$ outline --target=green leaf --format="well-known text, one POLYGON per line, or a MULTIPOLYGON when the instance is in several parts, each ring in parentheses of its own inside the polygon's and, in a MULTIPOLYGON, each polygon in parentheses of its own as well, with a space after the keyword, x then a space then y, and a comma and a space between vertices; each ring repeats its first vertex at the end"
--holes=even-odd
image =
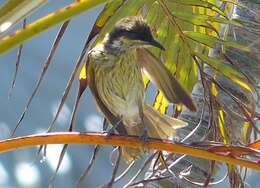
POLYGON ((177 68, 178 71, 176 71, 176 76, 178 80, 183 87, 191 93, 194 86, 197 82, 198 74, 197 66, 194 61, 190 53, 189 48, 186 44, 183 44, 182 48, 179 55, 180 61, 177 68))
POLYGON ((223 40, 215 37, 206 35, 198 32, 188 31, 184 31, 185 36, 195 41, 205 45, 211 48, 217 47, 216 46, 216 44, 220 44, 225 46, 226 47, 230 47, 245 51, 250 52, 250 49, 247 47, 239 44, 235 42, 223 40))
POLYGON ((96 21, 95 25, 97 25, 99 27, 103 27, 106 23, 106 22, 117 10, 122 4, 123 2, 123 0, 114 0, 106 4, 105 8, 103 10, 99 15, 96 21))
POLYGON ((98 16, 98 17, 95 22, 88 37, 87 43, 89 43, 101 30, 114 13, 120 8, 123 2, 123 0, 112 0, 114 1, 109 1, 105 6, 103 10, 102 10, 98 16))
POLYGON ((207 8, 214 11, 227 18, 227 17, 226 13, 222 10, 215 4, 202 0, 169 0, 169 2, 174 2, 180 4, 186 5, 195 6, 206 8, 207 8))
POLYGON ((32 1, 24 0, 10 0, 0 7, 0 33, 4 32, 20 21, 34 11, 49 1, 45 0, 36 0, 32 1))
POLYGON ((182 11, 173 11, 172 14, 176 17, 183 20, 193 24, 196 25, 201 25, 206 26, 210 23, 214 22, 224 24, 230 24, 238 26, 242 26, 243 25, 238 22, 233 20, 228 20, 228 19, 216 16, 211 16, 204 14, 198 14, 190 13, 182 11))
POLYGON ((197 52, 193 52, 193 54, 205 63, 209 65, 220 73, 222 74, 231 80, 235 83, 239 85, 252 93, 254 93, 254 91, 250 85, 246 82, 244 81, 248 79, 242 74, 242 73, 235 70, 231 65, 223 63, 220 60, 211 58, 207 56, 197 52))
MULTIPOLYGON (((154 1, 153 5, 152 3, 151 5, 147 11, 147 15, 146 18, 147 22, 150 26, 154 36, 155 36, 157 40, 159 40, 161 44, 163 44, 166 49, 167 47, 165 43, 167 35, 168 37, 169 31, 168 33, 169 27, 168 21, 167 21, 165 16, 162 12, 161 6, 160 6, 158 2, 154 1)), ((161 53, 162 52, 158 49, 156 49, 154 48, 149 50, 157 57, 159 57, 161 53)))
POLYGON ((105 34, 109 32, 118 20, 119 20, 124 17, 129 16, 137 15, 138 11, 142 8, 145 2, 145 0, 140 0, 136 1, 126 1, 118 8, 116 12, 114 12, 113 16, 106 22, 104 26, 100 32, 100 35, 98 39, 97 38, 97 42, 99 42, 104 38, 105 34))
POLYGON ((14 48, 23 43, 29 39, 51 28, 76 16, 84 12, 101 4, 106 2, 108 0, 80 0, 82 1, 77 1, 61 9, 42 18, 41 18, 34 22, 30 24, 24 29, 19 30, 14 33, 9 35, 5 37, 0 40, 0 54, 4 54, 5 53, 11 49, 14 48))

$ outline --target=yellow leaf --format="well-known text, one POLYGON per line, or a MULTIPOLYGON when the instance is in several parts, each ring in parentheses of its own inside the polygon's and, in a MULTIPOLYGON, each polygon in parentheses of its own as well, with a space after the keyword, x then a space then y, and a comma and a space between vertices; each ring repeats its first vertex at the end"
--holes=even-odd
POLYGON ((211 83, 211 91, 214 96, 218 96, 218 91, 216 85, 213 83, 211 83))
POLYGON ((147 87, 149 82, 149 78, 145 75, 143 76, 143 80, 145 87, 146 89, 147 87))
POLYGON ((250 127, 250 123, 248 121, 244 121, 246 122, 243 122, 243 128, 242 126, 241 136, 243 143, 247 143, 248 139, 248 132, 250 127))
POLYGON ((221 134, 224 142, 224 144, 228 144, 229 142, 229 140, 225 127, 224 123, 225 125, 224 116, 224 112, 222 109, 218 111, 218 123, 220 131, 221 134))
POLYGON ((154 104, 155 105, 153 105, 155 109, 159 111, 161 114, 165 114, 167 111, 168 106, 168 102, 166 98, 163 96, 162 92, 159 92, 155 99, 154 104))

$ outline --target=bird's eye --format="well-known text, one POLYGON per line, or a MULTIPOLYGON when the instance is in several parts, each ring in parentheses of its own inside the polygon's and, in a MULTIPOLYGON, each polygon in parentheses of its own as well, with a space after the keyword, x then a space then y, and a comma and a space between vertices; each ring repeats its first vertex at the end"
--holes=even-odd
POLYGON ((130 39, 134 40, 138 40, 141 39, 142 35, 140 33, 136 32, 129 32, 125 35, 130 39))

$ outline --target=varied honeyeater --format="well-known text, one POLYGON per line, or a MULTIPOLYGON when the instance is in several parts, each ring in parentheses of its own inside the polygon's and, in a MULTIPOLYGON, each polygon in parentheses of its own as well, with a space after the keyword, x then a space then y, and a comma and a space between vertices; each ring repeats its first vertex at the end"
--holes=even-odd
MULTIPOLYGON (((191 98, 175 79, 165 66, 156 59, 146 48, 151 47, 155 47, 164 50, 164 48, 153 36, 149 26, 141 17, 134 16, 121 19, 104 38, 102 42, 98 44, 88 52, 88 64, 87 68, 88 76, 88 82, 91 90, 96 100, 98 108, 103 112, 105 116, 120 134, 136 135, 146 139, 147 136, 156 138, 167 139, 174 137, 175 133, 175 129, 186 126, 186 122, 161 114, 147 104, 144 99, 145 89, 143 81, 144 71, 153 83, 162 91, 169 102, 177 103, 186 105, 191 110, 196 110, 191 98)), ((127 163, 143 156, 146 151, 144 148, 134 148, 122 147, 122 154, 127 163)))

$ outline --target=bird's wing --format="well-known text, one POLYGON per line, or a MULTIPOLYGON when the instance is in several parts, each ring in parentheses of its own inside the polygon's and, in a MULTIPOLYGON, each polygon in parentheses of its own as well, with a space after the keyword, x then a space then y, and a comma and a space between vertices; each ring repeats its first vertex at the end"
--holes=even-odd
POLYGON ((115 127, 119 134, 127 134, 125 127, 120 118, 115 116, 105 105, 101 99, 99 95, 98 91, 96 87, 95 80, 95 76, 93 67, 91 63, 90 63, 87 70, 88 74, 88 83, 91 91, 94 97, 99 108, 107 119, 112 125, 117 126, 115 127))
POLYGON ((141 66, 144 72, 160 91, 162 91, 164 95, 170 103, 180 104, 184 104, 186 107, 192 111, 196 111, 196 107, 192 100, 190 96, 185 90, 178 82, 171 73, 158 58, 155 57, 152 53, 145 49, 137 49, 137 52, 138 62, 141 66))

